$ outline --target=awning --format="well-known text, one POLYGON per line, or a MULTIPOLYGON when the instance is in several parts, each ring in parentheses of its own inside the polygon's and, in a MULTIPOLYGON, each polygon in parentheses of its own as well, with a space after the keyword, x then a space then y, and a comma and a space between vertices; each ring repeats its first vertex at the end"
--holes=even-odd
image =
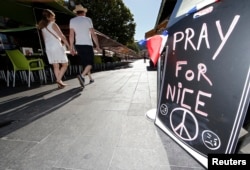
POLYGON ((75 16, 75 14, 71 11, 60 4, 55 1, 57 0, 1 0, 0 3, 0 16, 8 17, 9 18, 22 24, 27 25, 33 25, 33 26, 37 23, 37 19, 35 15, 35 9, 41 9, 48 8, 53 9, 54 12, 57 12, 64 13, 71 16, 75 16))
POLYGON ((33 29, 37 29, 36 28, 35 26, 28 26, 26 27, 20 27, 16 28, 4 29, 0 29, 0 33, 4 33, 13 32, 25 31, 33 29))
POLYGON ((130 49, 126 46, 112 39, 106 35, 96 30, 95 31, 96 33, 98 38, 99 44, 101 48, 107 50, 112 51, 119 54, 125 54, 134 56, 138 56, 137 55, 134 51, 130 49))
MULTIPOLYGON (((35 29, 36 24, 38 23, 41 18, 43 8, 44 9, 50 9, 57 14, 57 24, 60 25, 67 25, 69 20, 70 19, 76 15, 74 13, 57 2, 57 0, 1 0, 0 3, 0 16, 1 16, 10 20, 12 25, 8 24, 8 22, 3 22, 1 26, 0 32, 5 33, 24 31, 28 30, 35 29)), ((39 31, 37 30, 40 45, 41 49, 43 49, 39 31)))
MULTIPOLYGON (((12 28, 0 29, 0 32, 5 33, 9 32, 13 32, 29 30, 33 29, 37 23, 41 18, 41 14, 43 9, 48 8, 52 10, 56 13, 57 17, 56 18, 57 23, 63 31, 68 29, 68 20, 76 15, 71 11, 60 4, 55 0, 0 0, 0 15, 11 19, 20 24, 17 28, 12 28)), ((138 55, 132 50, 128 48, 124 45, 120 43, 97 31, 96 31, 101 48, 109 50, 118 53, 128 54, 136 56, 138 55)))

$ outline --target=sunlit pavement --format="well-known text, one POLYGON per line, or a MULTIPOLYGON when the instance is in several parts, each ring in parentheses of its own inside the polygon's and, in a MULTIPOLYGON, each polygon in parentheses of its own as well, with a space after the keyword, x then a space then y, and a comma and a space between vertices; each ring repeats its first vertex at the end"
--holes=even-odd
POLYGON ((85 78, 87 83, 84 89, 81 88, 76 77, 67 81, 68 87, 58 90, 55 84, 50 84, 4 96, 0 98, 0 116, 1 120, 0 133, 0 169, 27 170, 143 170, 203 170, 204 168, 165 134, 154 125, 153 121, 149 120, 145 115, 146 112, 156 108, 157 84, 157 71, 147 71, 148 61, 144 64, 143 60, 138 60, 131 63, 130 67, 93 73, 93 77, 96 82, 88 85, 89 79, 85 78))

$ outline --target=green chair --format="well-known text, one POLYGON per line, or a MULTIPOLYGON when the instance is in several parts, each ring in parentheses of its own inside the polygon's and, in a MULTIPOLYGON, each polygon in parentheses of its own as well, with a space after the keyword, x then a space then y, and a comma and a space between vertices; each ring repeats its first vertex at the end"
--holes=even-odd
MULTIPOLYGON (((26 80, 28 84, 28 87, 30 87, 30 85, 31 75, 32 71, 39 71, 40 82, 42 80, 44 80, 46 84, 47 82, 47 81, 44 68, 44 63, 42 59, 34 59, 28 60, 25 56, 20 50, 16 49, 12 50, 5 50, 5 51, 11 62, 13 66, 13 87, 15 87, 15 76, 17 71, 28 71, 28 80, 26 80)), ((7 72, 7 86, 9 86, 9 72, 7 72)))

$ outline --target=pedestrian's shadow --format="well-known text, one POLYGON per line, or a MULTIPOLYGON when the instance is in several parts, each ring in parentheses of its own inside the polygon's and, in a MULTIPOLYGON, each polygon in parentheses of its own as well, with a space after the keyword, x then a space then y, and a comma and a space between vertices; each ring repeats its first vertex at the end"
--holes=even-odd
POLYGON ((63 106, 74 99, 80 96, 83 89, 80 87, 78 87, 56 94, 51 93, 57 91, 53 90, 44 92, 31 96, 18 98, 10 100, 0 103, 0 138, 28 124, 46 115, 63 106))

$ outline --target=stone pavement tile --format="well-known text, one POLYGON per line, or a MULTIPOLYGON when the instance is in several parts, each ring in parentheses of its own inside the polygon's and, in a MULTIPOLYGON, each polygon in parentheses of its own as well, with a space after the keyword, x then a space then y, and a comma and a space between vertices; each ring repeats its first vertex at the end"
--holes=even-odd
POLYGON ((150 105, 151 100, 150 98, 150 94, 147 90, 146 92, 144 91, 136 91, 135 90, 134 95, 131 102, 134 103, 149 103, 150 105))
POLYGON ((103 111, 99 110, 95 115, 95 119, 89 121, 92 122, 87 125, 87 130, 82 132, 72 145, 69 147, 65 157, 58 161, 55 167, 62 167, 71 169, 96 169, 100 170, 104 169, 104 170, 108 169, 109 164, 113 154, 115 147, 119 141, 121 132, 123 119, 125 114, 121 111, 111 111, 113 110, 103 111))
POLYGON ((250 148, 250 143, 248 143, 248 144, 242 147, 240 151, 243 153, 248 154, 249 154, 250 148))
POLYGON ((108 141, 110 140, 105 140, 105 137, 107 137, 107 139, 112 139, 112 137, 118 137, 120 138, 122 130, 124 120, 126 119, 125 114, 127 112, 123 111, 113 111, 107 110, 109 111, 99 111, 96 117, 97 117, 88 128, 88 130, 82 135, 91 136, 96 136, 97 140, 98 138, 101 139, 101 138, 104 140, 98 140, 95 142, 93 143, 99 143, 98 146, 104 145, 107 146, 113 146, 113 147, 117 145, 118 141, 114 142, 111 142, 114 140, 108 141))
POLYGON ((123 111, 124 110, 128 110, 130 105, 130 103, 126 103, 121 101, 113 101, 115 102, 110 101, 111 103, 106 106, 107 110, 119 110, 123 111))
MULTIPOLYGON (((78 137, 71 145, 71 146, 67 148, 67 152, 64 154, 63 158, 56 163, 55 167, 62 167, 72 169, 98 169, 102 170, 103 169, 107 169, 116 145, 119 140, 119 136, 121 127, 118 123, 116 124, 112 121, 107 126, 105 119, 101 124, 101 119, 105 117, 105 113, 99 120, 95 120, 87 126, 87 130, 80 133, 78 137), (108 130, 111 128, 113 131, 108 130)), ((118 114, 114 112, 109 115, 113 116, 118 114)), ((118 117, 122 116, 122 114, 113 120, 116 121, 118 117)), ((107 120, 108 118, 110 116, 107 116, 107 120)))
POLYGON ((17 159, 17 160, 21 158, 25 152, 26 152, 32 148, 33 146, 37 144, 36 142, 28 141, 23 141, 7 140, 2 138, 0 141, 0 169, 5 169, 2 167, 8 167, 12 161, 17 159))
POLYGON ((119 102, 130 103, 131 101, 131 96, 132 96, 134 92, 133 93, 131 89, 129 90, 123 90, 123 89, 118 92, 120 93, 115 92, 112 92, 107 94, 107 93, 99 98, 100 99, 111 101, 117 103, 115 102, 119 102))
POLYGON ((156 130, 153 123, 152 122, 147 120, 145 117, 139 116, 129 116, 126 120, 125 124, 124 125, 118 147, 126 147, 137 148, 152 149, 156 147, 154 146, 160 145, 160 139, 157 135, 156 130))
POLYGON ((98 169, 103 170, 107 170, 114 151, 114 147, 102 146, 96 146, 93 142, 93 141, 97 140, 92 137, 94 136, 82 136, 76 140, 67 151, 63 157, 63 158, 58 161, 55 165, 55 167, 61 167, 71 169, 86 169, 93 170, 98 169))
POLYGON ((170 170, 168 163, 167 158, 163 161, 161 155, 160 155, 153 149, 132 148, 128 147, 118 147, 116 149, 109 169, 112 170, 157 170, 164 166, 164 170, 170 170))
POLYGON ((18 111, 20 111, 17 109, 23 108, 28 105, 28 106, 33 103, 40 102, 43 96, 53 92, 57 90, 55 89, 50 89, 50 88, 45 91, 42 91, 42 90, 38 92, 37 90, 31 90, 20 92, 2 97, 0 100, 1 107, 0 108, 0 115, 3 114, 8 114, 13 113, 13 110, 17 112, 18 111))
POLYGON ((71 147, 82 132, 83 131, 87 131, 87 127, 80 122, 76 121, 79 119, 72 120, 71 118, 71 121, 69 121, 62 125, 57 127, 54 132, 50 134, 42 141, 36 145, 27 152, 24 153, 19 159, 15 160, 12 161, 10 168, 14 169, 18 168, 23 169, 46 169, 46 167, 49 169, 55 165, 59 160, 63 159, 64 154, 66 156, 70 147, 71 147), (72 121, 74 121, 74 124, 72 124, 72 121))
MULTIPOLYGON (((49 100, 46 95, 46 99, 40 98, 39 103, 32 103, 28 106, 25 106, 25 109, 21 109, 23 113, 27 113, 27 124, 21 128, 21 126, 19 130, 20 131, 15 131, 5 136, 5 138, 10 139, 21 140, 26 141, 36 141, 38 142, 42 140, 52 132, 61 124, 65 121, 71 116, 72 112, 66 107, 64 107, 58 106, 58 110, 53 111, 52 107, 56 107, 57 107, 55 102, 52 101, 58 99, 54 99, 49 102, 54 102, 54 105, 49 105, 50 107, 45 107, 42 105, 48 105, 48 104, 49 103, 44 100, 49 100), (30 113, 32 110, 34 113, 34 117, 32 117, 30 113), (38 105, 36 109, 38 110, 34 110, 34 106, 38 105), (60 114, 57 113, 59 112, 60 114)), ((18 114, 20 113, 13 112, 13 114, 18 114)), ((19 122, 17 122, 15 126, 17 126, 19 122)), ((59 106, 62 103, 58 103, 59 106)), ((21 120, 25 118, 23 116, 21 120)), ((62 97, 60 93, 60 98, 62 97)), ((53 98, 55 97, 53 94, 53 98)), ((66 99, 70 100, 69 98, 66 99)))
POLYGON ((130 116, 145 116, 145 113, 152 108, 151 105, 152 104, 144 103, 131 103, 129 108, 128 111, 127 115, 130 116))
POLYGON ((195 167, 185 167, 175 166, 171 166, 171 170, 204 170, 204 168, 200 167, 201 168, 197 167, 199 168, 195 167))
POLYGON ((136 89, 136 90, 141 91, 149 91, 149 86, 148 82, 138 82, 136 89))

